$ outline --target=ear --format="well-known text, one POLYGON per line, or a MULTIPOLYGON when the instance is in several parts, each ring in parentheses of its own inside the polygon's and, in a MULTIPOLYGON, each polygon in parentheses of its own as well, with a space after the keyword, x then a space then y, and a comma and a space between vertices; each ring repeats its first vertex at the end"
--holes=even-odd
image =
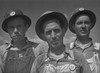
POLYGON ((25 26, 25 30, 27 31, 29 27, 29 25, 27 23, 25 26))
POLYGON ((91 31, 93 23, 92 22, 89 28, 90 28, 91 31))
POLYGON ((65 36, 66 31, 64 27, 62 30, 62 35, 65 36))
POLYGON ((44 33, 41 33, 42 38, 45 42, 46 41, 46 37, 45 37, 44 33))
POLYGON ((75 24, 72 25, 73 30, 75 30, 75 24))

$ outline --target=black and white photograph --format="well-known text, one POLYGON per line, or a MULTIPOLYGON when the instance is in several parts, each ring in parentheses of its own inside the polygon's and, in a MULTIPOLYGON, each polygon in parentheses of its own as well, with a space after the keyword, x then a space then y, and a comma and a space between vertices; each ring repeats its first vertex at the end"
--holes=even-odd
POLYGON ((100 1, 98 0, 0 0, 0 73, 100 73, 100 23, 100 1))

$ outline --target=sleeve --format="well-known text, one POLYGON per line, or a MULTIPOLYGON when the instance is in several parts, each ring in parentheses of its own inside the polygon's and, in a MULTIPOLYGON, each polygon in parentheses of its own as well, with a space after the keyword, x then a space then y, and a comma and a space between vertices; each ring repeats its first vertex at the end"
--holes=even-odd
POLYGON ((94 46, 94 48, 96 51, 94 55, 95 55, 96 67, 97 73, 100 73, 100 43, 95 43, 94 46))
POLYGON ((0 73, 3 73, 3 65, 2 60, 0 55, 0 73))
POLYGON ((43 45, 45 44, 39 44, 35 49, 34 47, 34 52, 36 57, 46 52, 48 47, 48 45, 47 44, 43 45))
POLYGON ((39 55, 38 58, 37 56, 32 66, 31 71, 30 73, 39 73, 39 71, 38 71, 40 67, 41 62, 44 60, 45 56, 45 54, 41 54, 43 55, 39 55))
POLYGON ((82 73, 92 73, 90 67, 82 53, 76 52, 75 53, 75 57, 77 58, 82 69, 82 71, 81 69, 82 73))
POLYGON ((38 73, 38 57, 37 57, 32 65, 31 72, 29 73, 38 73))
POLYGON ((3 61, 5 60, 2 60, 6 58, 3 56, 5 52, 6 48, 5 50, 6 46, 7 45, 3 45, 1 46, 0 47, 0 73, 3 73, 4 68, 3 70, 4 62, 3 61))
POLYGON ((36 64, 37 64, 35 60, 32 66, 31 71, 30 73, 38 73, 37 70, 36 64))

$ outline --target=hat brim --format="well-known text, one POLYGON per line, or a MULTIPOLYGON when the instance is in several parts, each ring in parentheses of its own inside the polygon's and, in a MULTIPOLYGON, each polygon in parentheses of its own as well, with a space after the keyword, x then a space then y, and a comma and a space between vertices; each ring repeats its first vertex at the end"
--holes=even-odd
POLYGON ((71 32, 75 33, 75 30, 73 29, 75 24, 75 22, 78 16, 85 15, 89 16, 90 19, 92 23, 91 28, 91 30, 94 26, 96 21, 96 17, 94 13, 92 11, 88 10, 83 10, 85 11, 80 11, 72 15, 69 21, 69 28, 71 32))
POLYGON ((40 39, 44 40, 41 34, 43 33, 43 23, 47 21, 52 19, 56 19, 60 21, 59 22, 62 22, 62 24, 60 23, 60 25, 64 28, 65 28, 66 31, 68 27, 68 22, 66 17, 64 17, 66 16, 61 13, 57 12, 52 12, 47 14, 46 14, 40 17, 36 23, 36 26, 35 27, 36 33, 40 39))
POLYGON ((25 19, 25 20, 29 26, 29 28, 31 24, 31 20, 28 16, 24 15, 14 15, 16 16, 12 16, 4 20, 2 24, 2 28, 6 33, 7 31, 7 24, 9 21, 10 20, 17 17, 21 17, 21 18, 25 19))

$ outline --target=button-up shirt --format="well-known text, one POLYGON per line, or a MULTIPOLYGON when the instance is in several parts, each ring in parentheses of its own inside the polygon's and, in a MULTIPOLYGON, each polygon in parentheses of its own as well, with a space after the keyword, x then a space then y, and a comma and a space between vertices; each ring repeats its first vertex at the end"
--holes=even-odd
POLYGON ((91 71, 89 65, 88 66, 87 62, 82 54, 76 51, 71 50, 70 51, 66 45, 66 48, 64 49, 66 49, 62 56, 63 57, 59 59, 55 59, 55 57, 50 55, 49 52, 43 54, 37 57, 34 63, 33 72, 34 73, 91 73, 91 71))
POLYGON ((1 68, 4 72, 5 73, 30 73, 31 69, 31 68, 36 57, 35 58, 35 54, 33 50, 34 50, 34 48, 39 44, 32 42, 28 41, 28 39, 26 39, 27 44, 20 50, 18 48, 14 47, 12 43, 8 43, 4 46, 0 47, 0 55, 3 65, 0 65, 3 67, 1 68))
POLYGON ((92 73, 100 73, 100 62, 98 54, 100 47, 100 43, 96 44, 98 43, 93 43, 92 38, 91 41, 89 43, 85 44, 82 45, 78 40, 77 42, 77 40, 71 43, 70 45, 71 49, 76 50, 84 55, 85 58, 90 66, 92 73))

